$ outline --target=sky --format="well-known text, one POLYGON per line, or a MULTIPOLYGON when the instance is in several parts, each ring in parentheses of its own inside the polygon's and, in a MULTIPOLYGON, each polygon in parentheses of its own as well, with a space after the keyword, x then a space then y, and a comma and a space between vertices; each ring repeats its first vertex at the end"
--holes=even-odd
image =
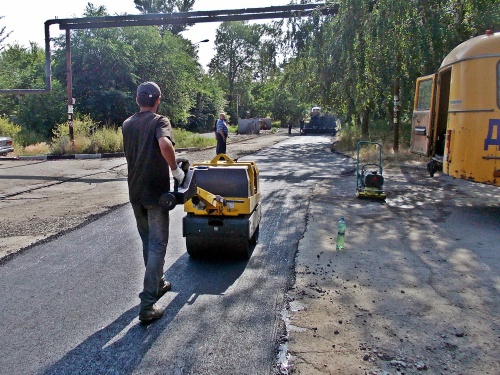
MULTIPOLYGON (((30 0, 18 3, 4 0, 0 12, 4 18, 0 19, 0 28, 5 26, 7 32, 13 31, 5 41, 8 45, 17 42, 23 46, 29 46, 29 42, 35 42, 44 49, 44 22, 50 19, 61 18, 72 18, 81 17, 89 1, 95 6, 105 5, 110 15, 121 14, 140 14, 135 8, 133 0, 30 0)), ((207 66, 214 54, 214 48, 215 32, 220 23, 213 22, 196 24, 181 35, 195 43, 208 38, 209 42, 199 44, 199 61, 203 68, 207 66)), ((193 11, 199 11, 264 7, 284 5, 288 5, 291 0, 196 0, 193 11)), ((50 27, 50 36, 58 36, 61 32, 57 24, 50 27)), ((271 22, 269 20, 258 22, 271 22)))

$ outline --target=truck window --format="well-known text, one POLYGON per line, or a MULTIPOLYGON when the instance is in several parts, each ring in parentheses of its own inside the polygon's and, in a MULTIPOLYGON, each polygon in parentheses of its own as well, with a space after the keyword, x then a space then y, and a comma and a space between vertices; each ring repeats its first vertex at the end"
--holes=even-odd
POLYGON ((429 79, 429 80, 420 81, 419 83, 418 90, 418 99, 417 106, 416 110, 430 110, 431 106, 432 92, 433 79, 429 79))

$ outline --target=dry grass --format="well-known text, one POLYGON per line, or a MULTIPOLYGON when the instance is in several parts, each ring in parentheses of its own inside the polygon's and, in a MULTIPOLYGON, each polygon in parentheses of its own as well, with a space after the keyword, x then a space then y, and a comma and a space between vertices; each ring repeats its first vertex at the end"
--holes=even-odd
POLYGON ((50 147, 47 143, 43 142, 42 142, 31 145, 29 145, 23 148, 20 145, 15 151, 19 148, 20 152, 15 152, 24 155, 30 156, 37 155, 41 155, 48 154, 50 151, 50 147))
MULTIPOLYGON (((411 152, 408 145, 409 142, 401 142, 398 148, 398 152, 394 152, 392 138, 386 136, 381 138, 385 141, 380 140, 374 141, 382 145, 382 164, 384 168, 401 166, 401 164, 414 163, 418 164, 427 162, 426 158, 424 158, 411 152)), ((362 138, 357 134, 353 134, 353 132, 344 132, 338 135, 338 141, 332 145, 332 149, 338 151, 355 159, 357 158, 357 142, 362 138)), ((379 159, 378 146, 369 144, 362 144, 359 151, 360 163, 364 164, 369 163, 379 164, 379 159)))

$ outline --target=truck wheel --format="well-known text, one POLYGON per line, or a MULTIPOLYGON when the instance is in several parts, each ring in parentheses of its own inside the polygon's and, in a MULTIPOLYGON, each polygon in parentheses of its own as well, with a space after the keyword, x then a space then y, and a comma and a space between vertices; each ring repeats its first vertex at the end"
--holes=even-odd
POLYGON ((427 169, 430 176, 430 177, 434 177, 435 171, 436 173, 439 169, 439 167, 437 163, 433 160, 432 160, 427 163, 427 169))

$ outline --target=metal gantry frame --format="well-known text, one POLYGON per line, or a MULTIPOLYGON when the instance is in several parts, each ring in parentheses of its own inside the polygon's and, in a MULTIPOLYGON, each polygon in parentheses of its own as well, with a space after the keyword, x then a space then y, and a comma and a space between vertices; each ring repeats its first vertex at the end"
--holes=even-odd
POLYGON ((0 89, 0 95, 5 94, 23 95, 28 94, 47 94, 52 90, 51 73, 51 47, 50 26, 58 24, 60 30, 66 30, 66 60, 68 107, 68 121, 70 125, 70 133, 72 133, 72 121, 74 101, 72 91, 71 46, 71 30, 82 29, 93 29, 138 26, 157 26, 171 24, 193 24, 198 23, 281 18, 306 17, 314 12, 318 12, 323 15, 336 15, 338 11, 338 4, 315 3, 317 4, 304 4, 225 10, 167 13, 94 17, 63 19, 51 19, 46 21, 44 25, 45 35, 45 89, 0 89))

